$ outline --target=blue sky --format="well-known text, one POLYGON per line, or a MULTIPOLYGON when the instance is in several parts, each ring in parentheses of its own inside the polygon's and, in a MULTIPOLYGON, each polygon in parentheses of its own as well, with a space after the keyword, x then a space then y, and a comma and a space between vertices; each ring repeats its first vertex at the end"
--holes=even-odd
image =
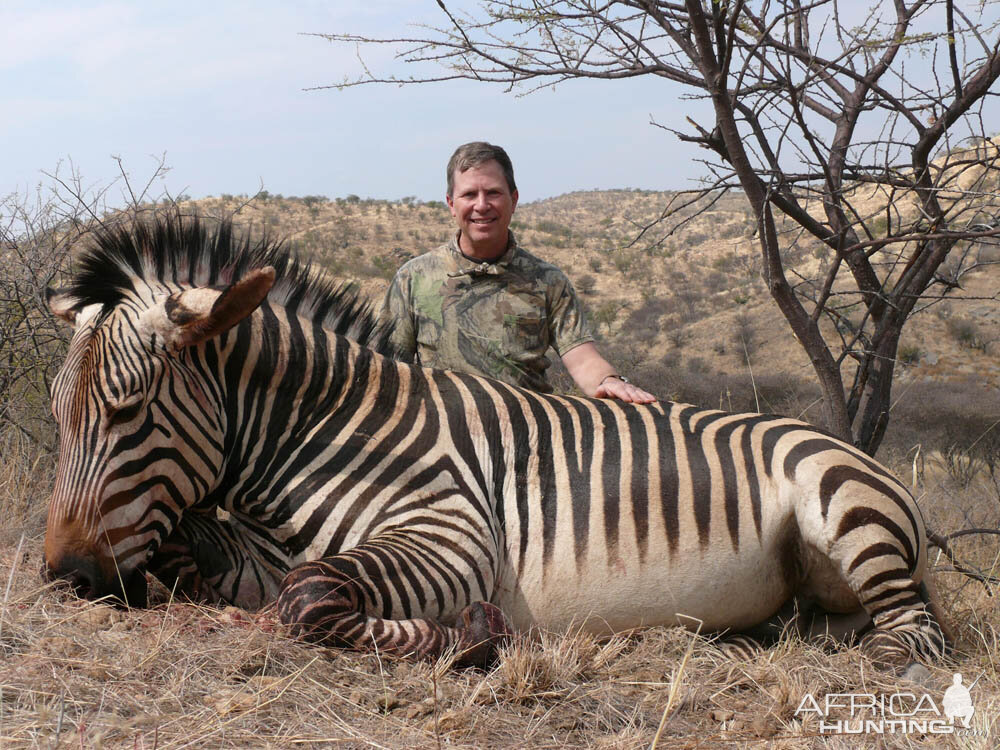
MULTIPOLYGON (((575 190, 601 188, 679 189, 692 186, 704 170, 699 161, 705 152, 652 125, 650 121, 690 131, 684 117, 690 115, 707 126, 712 122, 706 103, 684 99, 682 87, 652 76, 610 82, 573 81, 517 98, 499 86, 460 81, 404 87, 372 85, 342 90, 306 90, 356 77, 363 70, 353 45, 331 43, 308 33, 354 33, 376 37, 397 37, 419 33, 415 25, 446 23, 434 0, 213 0, 140 3, 117 0, 0 0, 0 197, 50 183, 42 172, 78 170, 87 185, 104 186, 117 176, 119 155, 136 184, 148 178, 162 154, 171 170, 161 188, 195 196, 254 193, 261 187, 280 194, 442 199, 444 191, 444 165, 457 144, 482 138, 505 146, 513 159, 522 201, 532 201, 575 190)), ((395 61, 390 46, 362 49, 366 64, 377 74, 415 75, 419 72, 395 61)), ((845 25, 865 23, 867 2, 839 5, 845 25)), ((905 74, 920 83, 929 50, 914 50, 905 74)), ((995 96, 983 115, 988 127, 1000 118, 995 96)), ((473 0, 450 0, 451 10, 476 9, 473 0)), ((924 19, 926 29, 939 27, 939 8, 924 19)), ((860 126, 874 137, 885 119, 860 126)))
MULTIPOLYGON (((495 86, 458 82, 406 87, 368 86, 345 90, 303 90, 340 81, 361 71, 353 46, 333 44, 302 32, 354 32, 388 36, 406 34, 409 24, 442 20, 435 2, 392 0, 194 2, 142 3, 101 0, 81 2, 2 0, 0 14, 0 196, 33 190, 57 165, 65 175, 72 164, 90 185, 108 184, 118 172, 113 155, 120 156, 135 182, 149 177, 160 154, 171 169, 163 187, 195 196, 253 193, 260 187, 281 194, 440 199, 444 192, 444 165, 455 145, 478 138, 505 145, 514 160, 522 202, 582 189, 628 187, 663 189, 688 187, 701 172, 698 150, 650 124, 650 118, 680 127, 693 104, 680 100, 680 87, 654 78, 614 82, 573 82, 518 98, 495 86)), ((390 49, 364 51, 366 62, 378 71, 412 73, 392 61, 390 49)))

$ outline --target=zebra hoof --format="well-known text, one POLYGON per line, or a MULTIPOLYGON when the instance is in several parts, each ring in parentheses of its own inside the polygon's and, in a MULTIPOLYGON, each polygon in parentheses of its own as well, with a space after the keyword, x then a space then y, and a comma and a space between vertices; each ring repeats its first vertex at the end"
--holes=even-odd
POLYGON ((495 606, 486 602, 475 602, 464 609, 461 613, 461 623, 459 641, 459 651, 456 663, 462 666, 471 666, 485 669, 492 665, 497 659, 499 649, 511 639, 513 633, 501 610, 495 606))
POLYGON ((893 634, 889 632, 876 630, 866 635, 862 640, 860 645, 861 651, 874 668, 889 675, 897 677, 903 676, 905 670, 914 663, 912 654, 906 644, 893 634))

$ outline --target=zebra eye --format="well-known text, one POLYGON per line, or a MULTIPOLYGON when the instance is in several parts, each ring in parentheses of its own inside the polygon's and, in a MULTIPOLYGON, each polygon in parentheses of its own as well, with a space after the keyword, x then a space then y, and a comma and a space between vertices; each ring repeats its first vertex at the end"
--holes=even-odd
POLYGON ((114 407, 109 407, 106 419, 107 427, 126 424, 138 417, 144 406, 144 400, 141 394, 128 399, 121 404, 114 407))

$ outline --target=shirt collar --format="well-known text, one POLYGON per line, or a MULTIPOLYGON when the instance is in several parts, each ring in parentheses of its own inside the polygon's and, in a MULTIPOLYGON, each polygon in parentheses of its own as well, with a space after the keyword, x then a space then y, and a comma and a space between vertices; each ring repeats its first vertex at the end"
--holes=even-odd
POLYGON ((496 261, 480 261, 469 258, 462 253, 459 244, 461 230, 459 230, 448 244, 458 269, 448 274, 449 278, 467 275, 474 277, 488 275, 502 275, 518 252, 518 246, 514 233, 508 230, 508 241, 506 250, 496 261))

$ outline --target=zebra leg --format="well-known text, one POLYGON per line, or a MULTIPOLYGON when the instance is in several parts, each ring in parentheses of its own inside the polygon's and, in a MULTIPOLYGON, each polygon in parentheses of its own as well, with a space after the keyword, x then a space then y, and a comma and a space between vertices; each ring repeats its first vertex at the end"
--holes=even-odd
POLYGON ((880 600, 873 596, 865 606, 874 623, 874 630, 862 639, 861 647, 877 665, 892 669, 909 671, 915 661, 938 662, 944 658, 948 649, 947 640, 939 623, 932 613, 932 608, 926 586, 918 583, 897 591, 887 606, 878 607, 880 600))
MULTIPOLYGON (((484 667, 494 661, 499 647, 510 638, 512 632, 500 609, 484 601, 477 601, 463 608, 454 627, 426 617, 411 617, 404 619, 374 616, 371 612, 378 610, 376 588, 386 589, 386 583, 400 591, 401 580, 372 581, 368 572, 386 575, 371 545, 363 545, 345 554, 306 563, 293 569, 282 582, 277 602, 277 612, 281 623, 290 627, 293 636, 315 644, 415 658, 435 658, 452 648, 458 653, 457 664, 484 667)), ((382 606, 383 614, 389 615, 391 607, 382 606)))
POLYGON ((277 594, 280 577, 288 568, 282 567, 280 557, 269 559, 268 550, 260 544, 254 544, 245 527, 236 521, 218 519, 213 513, 186 513, 169 537, 160 545, 149 564, 148 570, 177 596, 212 604, 230 604, 246 609, 255 610, 274 600, 277 594))
MULTIPOLYGON (((853 519, 853 528, 845 520, 840 523, 840 537, 832 546, 828 557, 815 550, 811 553, 805 596, 827 612, 842 613, 856 611, 858 603, 871 620, 872 629, 861 638, 861 648, 879 667, 900 672, 915 660, 938 662, 946 655, 947 642, 941 627, 929 608, 930 602, 926 587, 920 581, 923 574, 923 562, 914 551, 918 546, 902 535, 901 527, 874 511, 870 518, 862 516, 853 519)), ((859 618, 855 624, 859 633, 864 627, 864 618, 859 618)))
POLYGON ((816 645, 826 645, 835 648, 856 643, 858 638, 872 629, 872 620, 863 609, 853 613, 837 614, 827 612, 808 599, 794 596, 767 620, 755 626, 731 634, 727 634, 717 642, 717 648, 730 658, 743 661, 753 657, 760 650, 775 645, 785 634, 796 633, 801 639, 816 645))
POLYGON ((791 599, 767 620, 757 625, 734 632, 727 632, 714 644, 725 657, 735 661, 746 661, 752 659, 763 649, 774 644, 790 627, 795 628, 799 615, 796 599, 791 599))

